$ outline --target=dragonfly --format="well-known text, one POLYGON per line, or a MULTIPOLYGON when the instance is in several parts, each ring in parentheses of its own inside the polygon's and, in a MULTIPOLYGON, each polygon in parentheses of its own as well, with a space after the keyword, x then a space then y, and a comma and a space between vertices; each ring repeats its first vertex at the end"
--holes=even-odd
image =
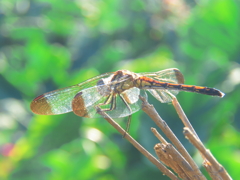
POLYGON ((87 80, 81 83, 71 86, 45 93, 37 97, 32 101, 30 106, 33 113, 43 115, 54 115, 66 113, 73 111, 76 115, 87 118, 93 118, 99 116, 97 112, 96 107, 98 106, 112 118, 130 117, 134 113, 141 109, 142 102, 138 96, 141 96, 147 99, 147 95, 146 91, 153 95, 156 99, 162 103, 166 103, 171 102, 174 97, 181 91, 185 91, 220 97, 223 97, 225 94, 219 90, 214 88, 184 84, 184 78, 182 73, 176 68, 172 68, 156 72, 144 73, 136 73, 126 70, 120 70, 113 72, 105 73, 87 80))

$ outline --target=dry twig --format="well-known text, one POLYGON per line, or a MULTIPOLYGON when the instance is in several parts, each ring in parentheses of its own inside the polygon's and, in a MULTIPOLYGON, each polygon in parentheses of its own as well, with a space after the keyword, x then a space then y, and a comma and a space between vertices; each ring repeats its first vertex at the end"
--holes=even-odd
POLYGON ((151 154, 144 148, 135 140, 117 123, 103 111, 98 107, 96 107, 97 111, 100 115, 104 117, 104 119, 108 121, 114 128, 136 148, 145 156, 155 165, 156 165, 158 169, 173 180, 179 180, 179 178, 175 175, 164 165, 160 162, 151 154))
MULTIPOLYGON (((161 162, 160 162, 151 154, 145 149, 135 140, 118 124, 110 117, 98 107, 96 107, 99 114, 103 116, 109 123, 135 147, 155 165, 159 168, 158 169, 170 178, 176 180, 179 178, 169 170, 165 165, 173 169, 175 173, 177 173, 181 179, 188 180, 206 180, 206 178, 201 172, 198 167, 189 154, 175 135, 171 130, 163 119, 158 114, 153 106, 149 104, 145 98, 141 97, 140 98, 143 102, 142 109, 156 124, 163 132, 173 144, 176 148, 176 149, 169 143, 157 132, 155 128, 151 129, 156 137, 160 140, 161 143, 157 144, 154 148, 157 155, 161 162)), ((185 137, 187 137, 192 144, 200 151, 204 160, 203 164, 206 169, 213 180, 231 180, 231 178, 225 170, 216 160, 212 155, 209 150, 206 149, 200 140, 181 107, 176 98, 174 98, 172 103, 176 110, 180 118, 185 126, 184 131, 185 137)))
POLYGON ((184 130, 184 134, 189 141, 200 151, 204 158, 204 166, 209 173, 209 174, 212 178, 213 179, 218 179, 231 180, 231 178, 227 172, 222 165, 220 165, 211 153, 210 150, 206 149, 202 142, 187 128, 185 126, 184 130))
POLYGON ((184 134, 187 139, 198 149, 204 160, 203 165, 206 169, 209 174, 213 180, 223 179, 224 180, 230 180, 232 179, 223 166, 220 165, 214 157, 209 150, 207 150, 203 144, 195 131, 192 126, 190 122, 185 114, 176 98, 174 98, 172 102, 174 107, 183 123, 186 127, 184 129, 184 134))
MULTIPOLYGON (((180 153, 190 165, 190 166, 192 169, 190 175, 189 172, 185 174, 187 174, 192 178, 190 179, 199 179, 204 180, 206 179, 201 172, 198 167, 189 154, 181 143, 175 135, 171 130, 166 123, 159 115, 156 111, 154 107, 148 103, 146 99, 142 97, 139 98, 143 101, 143 105, 142 109, 157 125, 163 132, 173 144, 177 149, 179 151, 179 155, 180 153)), ((173 157, 173 159, 179 159, 179 157, 173 157)), ((182 167, 182 169, 187 169, 189 168, 182 167)), ((187 163, 182 162, 182 166, 183 165, 187 163)))
POLYGON ((166 123, 159 115, 156 111, 154 107, 147 102, 146 99, 142 98, 143 104, 143 108, 142 108, 145 113, 147 113, 150 117, 164 133, 168 138, 175 146, 186 159, 189 163, 193 169, 198 169, 198 168, 195 162, 194 162, 189 154, 181 143, 177 138, 173 132, 171 130, 166 123))

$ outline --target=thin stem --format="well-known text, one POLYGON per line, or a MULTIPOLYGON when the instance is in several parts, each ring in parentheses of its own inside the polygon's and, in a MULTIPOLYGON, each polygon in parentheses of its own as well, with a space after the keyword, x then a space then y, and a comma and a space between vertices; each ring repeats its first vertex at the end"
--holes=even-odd
POLYGON ((219 179, 219 175, 222 179, 226 180, 230 180, 232 179, 223 166, 220 164, 218 162, 214 157, 210 151, 211 150, 206 149, 202 142, 192 133, 192 131, 187 128, 184 128, 184 134, 187 138, 201 153, 203 155, 205 160, 206 160, 204 164, 206 166, 212 166, 211 171, 214 172, 215 169, 215 173, 211 173, 212 174, 214 178, 212 179, 219 179))
POLYGON ((172 103, 174 107, 177 112, 177 113, 185 126, 189 128, 198 139, 199 139, 199 138, 197 134, 191 124, 183 110, 178 101, 177 98, 174 97, 172 101, 172 103))
POLYGON ((106 113, 103 111, 97 106, 96 108, 98 113, 106 120, 126 139, 139 151, 150 160, 153 164, 157 166, 158 169, 173 180, 179 180, 179 178, 175 175, 160 162, 151 154, 144 148, 134 139, 117 123, 106 113))
POLYGON ((166 123, 159 115, 156 111, 154 107, 148 103, 146 99, 140 96, 140 98, 143 102, 143 105, 142 109, 157 125, 163 132, 174 145, 178 150, 191 166, 196 175, 197 176, 201 179, 206 179, 202 174, 198 167, 189 154, 181 143, 166 123))

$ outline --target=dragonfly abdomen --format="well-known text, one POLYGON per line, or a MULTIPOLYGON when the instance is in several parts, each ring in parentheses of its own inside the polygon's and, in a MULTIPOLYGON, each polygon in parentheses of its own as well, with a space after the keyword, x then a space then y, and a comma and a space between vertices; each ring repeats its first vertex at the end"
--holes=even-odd
POLYGON ((165 87, 167 89, 172 89, 181 91, 185 91, 198 93, 207 95, 223 97, 224 95, 224 93, 223 93, 217 89, 213 88, 204 87, 200 86, 191 85, 179 84, 165 83, 165 84, 164 86, 161 82, 161 87, 165 87))
POLYGON ((213 96, 217 96, 222 97, 224 96, 224 92, 223 94, 220 90, 213 88, 204 87, 200 86, 188 85, 182 85, 181 88, 183 91, 195 92, 197 93, 204 94, 213 96))
POLYGON ((207 95, 223 97, 225 95, 221 91, 214 88, 210 88, 206 87, 192 85, 178 84, 177 84, 166 82, 157 81, 150 78, 144 77, 140 77, 137 82, 139 84, 139 88, 144 89, 167 89, 172 90, 185 91, 198 93, 207 95))

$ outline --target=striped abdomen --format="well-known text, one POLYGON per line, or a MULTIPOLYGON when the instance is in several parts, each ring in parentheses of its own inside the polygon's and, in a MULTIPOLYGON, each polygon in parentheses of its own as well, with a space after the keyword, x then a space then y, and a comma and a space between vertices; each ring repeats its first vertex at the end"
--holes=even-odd
POLYGON ((147 77, 139 77, 137 81, 139 88, 144 89, 167 89, 172 90, 185 91, 198 93, 203 94, 214 96, 224 97, 222 96, 226 95, 219 90, 218 89, 205 87, 192 85, 178 84, 164 82, 158 81, 155 80, 147 77))

